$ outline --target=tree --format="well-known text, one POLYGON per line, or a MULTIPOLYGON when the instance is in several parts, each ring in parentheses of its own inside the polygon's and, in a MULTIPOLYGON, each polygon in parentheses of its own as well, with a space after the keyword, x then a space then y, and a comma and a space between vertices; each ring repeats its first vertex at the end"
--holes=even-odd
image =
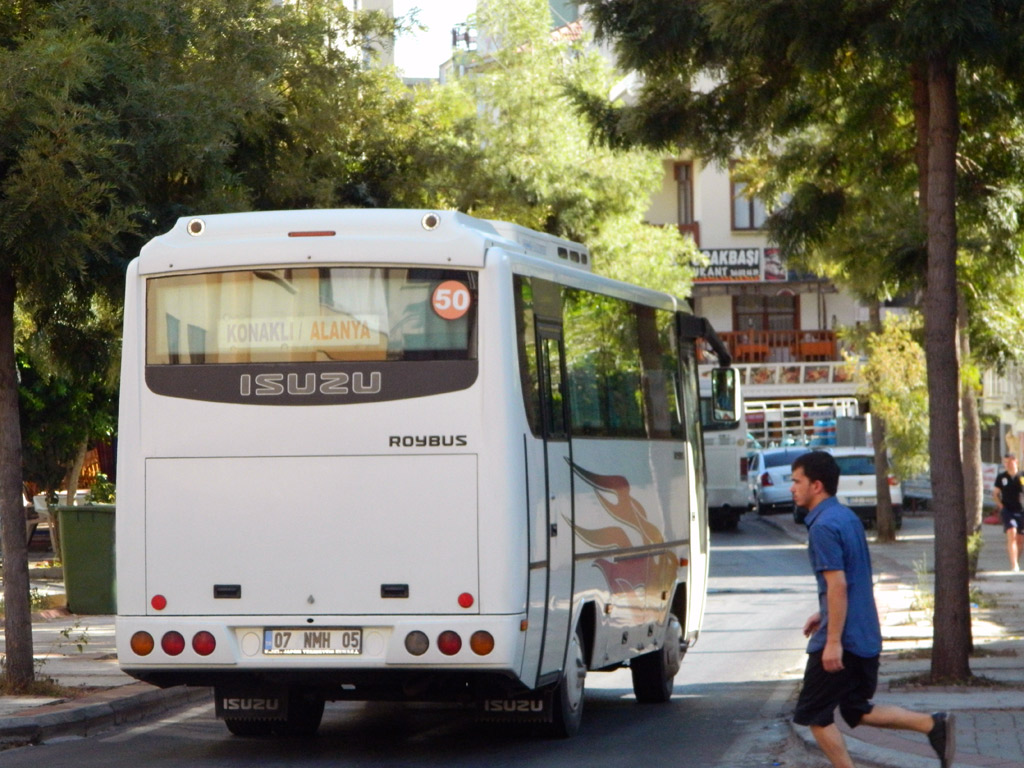
MULTIPOLYGON (((386 145, 371 152, 355 133, 347 144, 321 140, 301 118, 327 117, 344 127, 345 107, 368 103, 372 110, 355 127, 373 125, 382 85, 358 76, 347 45, 392 25, 379 14, 355 17, 338 2, 273 5, 262 0, 142 0, 128 5, 110 0, 89 0, 68 4, 40 1, 0 5, 0 511, 5 569, 6 685, 21 691, 34 679, 21 470, 22 464, 15 354, 15 304, 54 346, 88 316, 96 298, 110 299, 120 290, 125 260, 147 239, 188 213, 237 210, 261 201, 287 200, 306 205, 346 200, 337 190, 359 189, 374 159, 389 150, 386 145), (345 89, 321 88, 324 72, 341 79, 345 89), (268 159, 251 148, 267 148, 268 159), (351 172, 338 182, 339 169, 351 172)), ((102 374, 110 360, 97 359, 85 365, 102 374)), ((86 340, 80 337, 69 345, 81 351, 86 340)))
POLYGON ((960 141, 957 78, 962 67, 987 68, 1011 81, 1019 68, 1020 4, 976 0, 936 3, 919 0, 883 0, 873 3, 699 0, 681 5, 655 0, 600 0, 589 7, 602 34, 615 38, 623 66, 640 70, 646 79, 636 107, 617 111, 592 99, 577 98, 612 142, 684 143, 714 157, 783 138, 791 131, 809 125, 827 102, 805 85, 824 73, 842 72, 859 62, 880 61, 905 77, 903 92, 913 94, 913 121, 927 267, 924 305, 933 495, 944 502, 936 515, 936 625, 931 672, 933 679, 961 680, 969 676, 970 624, 968 598, 963 471, 958 443, 947 436, 959 433, 960 392, 957 338, 957 290, 956 153, 960 141), (711 74, 714 82, 702 88, 699 76, 711 74))
POLYGON ((467 96, 474 112, 479 114, 472 127, 472 148, 466 156, 472 161, 462 166, 461 188, 451 198, 460 210, 486 218, 499 218, 590 245, 596 271, 681 295, 689 293, 693 262, 699 258, 694 244, 675 230, 648 226, 643 218, 651 193, 659 185, 663 171, 659 154, 644 149, 611 149, 591 141, 591 129, 575 113, 565 90, 567 83, 590 94, 607 93, 613 84, 612 75, 601 55, 585 49, 583 42, 552 35, 548 3, 538 0, 513 3, 484 0, 478 4, 477 28, 497 42, 495 49, 475 59, 469 77, 451 87, 467 96))

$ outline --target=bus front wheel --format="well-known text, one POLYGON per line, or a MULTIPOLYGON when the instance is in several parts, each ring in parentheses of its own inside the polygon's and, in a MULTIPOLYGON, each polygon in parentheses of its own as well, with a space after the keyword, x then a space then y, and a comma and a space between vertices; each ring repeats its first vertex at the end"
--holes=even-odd
POLYGON ((655 650, 632 659, 630 664, 634 692, 638 703, 663 703, 670 700, 674 685, 674 679, 680 667, 682 658, 682 631, 680 622, 675 615, 670 614, 662 646, 655 650))

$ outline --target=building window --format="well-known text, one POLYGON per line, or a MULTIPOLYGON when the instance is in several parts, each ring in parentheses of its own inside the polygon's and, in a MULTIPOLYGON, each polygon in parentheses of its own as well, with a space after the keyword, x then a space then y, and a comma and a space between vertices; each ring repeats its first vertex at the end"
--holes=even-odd
POLYGON ((732 202, 732 230, 758 230, 763 229, 767 213, 764 203, 759 197, 746 195, 748 182, 730 177, 730 190, 732 202))
POLYGON ((676 183, 677 199, 677 223, 682 226, 694 224, 693 189, 693 169, 691 163, 676 163, 674 167, 674 174, 676 183))
POLYGON ((753 294, 747 294, 734 297, 734 327, 738 332, 751 331, 781 331, 796 330, 798 326, 798 297, 794 295, 781 295, 769 296, 753 294))

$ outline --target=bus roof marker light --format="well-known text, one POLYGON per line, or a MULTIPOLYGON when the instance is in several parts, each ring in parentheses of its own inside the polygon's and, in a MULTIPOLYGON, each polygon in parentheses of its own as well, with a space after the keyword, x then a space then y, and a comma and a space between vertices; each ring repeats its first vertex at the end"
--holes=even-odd
POLYGON ((474 602, 474 598, 472 594, 467 592, 463 592, 458 597, 458 603, 460 607, 468 609, 473 606, 474 602))
POLYGON ((167 601, 166 597, 160 594, 152 596, 151 605, 155 610, 160 611, 164 610, 167 605, 167 601))
POLYGON ((426 214, 422 218, 421 223, 423 228, 428 231, 431 231, 435 229, 439 226, 441 221, 440 216, 436 213, 431 212, 426 214))
POLYGON ((196 218, 189 221, 187 225, 188 234, 194 237, 198 237, 204 234, 206 226, 204 220, 196 218))

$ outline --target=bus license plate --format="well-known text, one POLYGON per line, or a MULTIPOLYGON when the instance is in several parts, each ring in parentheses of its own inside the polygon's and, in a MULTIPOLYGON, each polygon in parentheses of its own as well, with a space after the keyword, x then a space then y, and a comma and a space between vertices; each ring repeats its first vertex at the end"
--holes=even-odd
POLYGON ((298 628, 265 628, 263 654, 281 655, 361 655, 362 628, 332 628, 320 629, 298 628))

